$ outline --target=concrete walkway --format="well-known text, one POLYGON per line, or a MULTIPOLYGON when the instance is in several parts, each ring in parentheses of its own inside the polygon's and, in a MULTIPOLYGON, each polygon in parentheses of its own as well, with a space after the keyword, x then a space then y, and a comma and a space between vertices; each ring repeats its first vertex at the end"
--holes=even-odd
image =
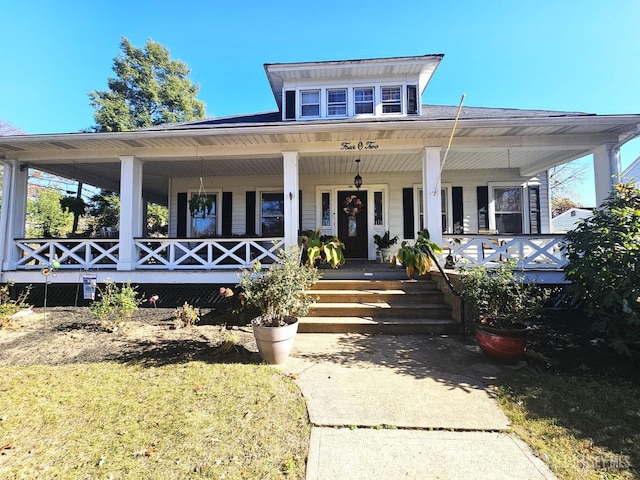
POLYGON ((548 468, 524 443, 508 432, 510 424, 485 386, 505 367, 488 361, 477 349, 474 342, 463 343, 459 339, 443 337, 340 334, 298 334, 292 356, 281 368, 295 378, 306 400, 312 429, 306 480, 363 479, 556 479, 548 468))

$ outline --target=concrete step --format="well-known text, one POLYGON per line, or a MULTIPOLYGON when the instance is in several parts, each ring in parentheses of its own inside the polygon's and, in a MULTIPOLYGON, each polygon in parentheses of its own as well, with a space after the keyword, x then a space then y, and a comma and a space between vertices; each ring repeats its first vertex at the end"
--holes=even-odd
POLYGON ((412 291, 421 291, 437 289, 436 282, 428 279, 414 280, 359 280, 350 279, 346 280, 321 280, 314 285, 311 291, 328 290, 402 290, 407 292, 412 291))
POLYGON ((353 316, 358 317, 371 317, 376 319, 397 318, 450 318, 450 307, 443 303, 437 303, 433 304, 425 303, 393 303, 373 301, 371 302, 319 303, 314 304, 309 311, 308 316, 327 317, 353 316))
POLYGON ((370 317, 319 317, 307 316, 299 319, 298 332, 303 333, 358 333, 381 334, 451 334, 458 333, 460 327, 458 323, 450 319, 428 319, 390 318, 374 320, 370 317))
POLYGON ((382 302, 393 303, 397 302, 406 303, 443 303, 443 294, 437 290, 416 291, 396 290, 391 289, 381 290, 353 290, 349 289, 339 290, 314 290, 307 293, 314 297, 318 303, 337 303, 360 302, 364 303, 369 302, 382 302))

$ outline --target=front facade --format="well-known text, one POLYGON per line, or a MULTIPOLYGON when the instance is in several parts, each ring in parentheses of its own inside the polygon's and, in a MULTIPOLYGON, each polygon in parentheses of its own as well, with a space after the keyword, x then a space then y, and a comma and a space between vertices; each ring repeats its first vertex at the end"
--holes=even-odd
POLYGON ((274 112, 204 120, 119 133, 83 133, 0 137, 0 154, 5 167, 0 248, 2 281, 12 278, 21 283, 41 283, 40 269, 54 260, 60 262, 59 281, 76 282, 80 271, 141 283, 222 283, 235 281, 237 269, 259 260, 268 265, 278 247, 298 243, 301 231, 318 229, 324 234, 338 236, 345 244, 348 261, 377 259, 373 236, 387 231, 410 241, 421 228, 428 228, 434 240, 448 247, 458 262, 483 263, 514 256, 532 268, 557 269, 563 261, 557 249, 562 237, 552 236, 547 168, 593 153, 598 202, 605 198, 619 169, 618 150, 637 131, 640 115, 599 116, 580 113, 422 105, 421 98, 443 55, 427 55, 415 57, 264 65, 278 109, 274 112), (118 238, 64 239, 23 239, 29 167, 119 192, 122 201, 118 238), (169 238, 148 238, 144 230, 146 201, 169 206, 169 238), (192 215, 190 199, 207 195, 212 209, 192 215))

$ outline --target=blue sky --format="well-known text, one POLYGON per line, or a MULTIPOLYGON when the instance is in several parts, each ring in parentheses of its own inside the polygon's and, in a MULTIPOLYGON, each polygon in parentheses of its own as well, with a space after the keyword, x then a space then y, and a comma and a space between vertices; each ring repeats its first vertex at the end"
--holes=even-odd
MULTIPOLYGON (((456 105, 464 92, 467 106, 504 107, 576 111, 603 114, 640 113, 640 27, 640 3, 636 0, 583 0, 459 1, 407 0, 403 2, 331 0, 321 2, 196 0, 181 2, 163 0, 1 1, 3 46, 0 50, 0 118, 29 133, 76 132, 94 123, 87 91, 105 89, 122 35, 141 48, 149 37, 167 47, 173 57, 189 64, 192 80, 201 86, 198 98, 205 102, 208 116, 275 110, 276 106, 263 70, 263 63, 345 59, 444 53, 445 57, 423 97, 423 103, 456 105)), ((640 155, 640 141, 636 140, 622 150, 623 169, 640 155)), ((592 203, 593 191, 589 184, 580 190, 584 204, 592 203)))

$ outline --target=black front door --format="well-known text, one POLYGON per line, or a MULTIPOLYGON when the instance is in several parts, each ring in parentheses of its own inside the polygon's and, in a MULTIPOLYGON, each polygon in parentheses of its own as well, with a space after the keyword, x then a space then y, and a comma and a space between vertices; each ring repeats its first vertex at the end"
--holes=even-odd
POLYGON ((368 236, 367 213, 367 192, 363 191, 338 191, 338 237, 345 245, 345 249, 344 253, 346 258, 368 258, 368 236))

